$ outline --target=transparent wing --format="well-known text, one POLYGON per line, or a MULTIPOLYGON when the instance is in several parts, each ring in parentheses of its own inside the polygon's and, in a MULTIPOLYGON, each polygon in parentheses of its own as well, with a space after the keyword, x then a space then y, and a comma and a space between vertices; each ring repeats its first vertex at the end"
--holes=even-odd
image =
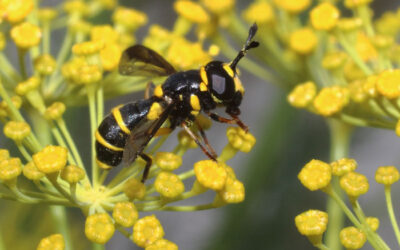
POLYGON ((119 64, 119 72, 121 75, 136 76, 167 76, 172 74, 176 72, 173 66, 169 63, 160 55, 156 52, 144 46, 140 45, 135 45, 126 49, 122 54, 119 64))
POLYGON ((158 119, 152 120, 145 119, 132 130, 130 135, 127 140, 126 144, 124 148, 122 161, 124 166, 128 166, 132 164, 140 153, 142 152, 152 138, 168 117, 173 108, 174 104, 169 104, 164 110, 158 119))

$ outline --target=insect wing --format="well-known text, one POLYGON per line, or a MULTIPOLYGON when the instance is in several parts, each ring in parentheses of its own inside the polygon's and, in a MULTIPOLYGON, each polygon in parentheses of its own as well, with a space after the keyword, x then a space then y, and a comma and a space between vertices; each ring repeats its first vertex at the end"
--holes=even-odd
POLYGON ((156 52, 144 46, 140 45, 135 45, 128 48, 122 53, 121 58, 119 64, 119 72, 121 75, 136 76, 167 76, 172 74, 176 72, 173 66, 169 63, 160 55, 156 52))
POLYGON ((145 119, 137 126, 132 130, 127 140, 126 144, 124 148, 122 161, 124 166, 128 166, 134 162, 137 157, 144 149, 152 138, 168 117, 174 105, 175 104, 169 104, 164 110, 158 119, 152 120, 145 119))

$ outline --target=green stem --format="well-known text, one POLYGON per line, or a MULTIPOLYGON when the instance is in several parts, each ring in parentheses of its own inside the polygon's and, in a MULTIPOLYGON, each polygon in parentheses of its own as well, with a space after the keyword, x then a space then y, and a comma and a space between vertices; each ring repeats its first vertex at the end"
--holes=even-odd
POLYGON ((98 123, 96 117, 96 109, 95 86, 91 85, 90 85, 85 89, 87 90, 89 109, 90 123, 91 131, 90 129, 91 135, 91 152, 92 174, 92 181, 93 187, 97 187, 99 178, 98 173, 99 175, 99 170, 95 160, 95 132, 97 128, 98 123))
POLYGON ((25 160, 29 162, 30 161, 32 161, 32 157, 30 155, 27 151, 25 147, 20 143, 22 142, 17 142, 16 144, 19 150, 25 159, 25 160))
POLYGON ((51 46, 50 39, 50 23, 46 22, 45 22, 42 27, 43 27, 43 53, 45 54, 49 54, 51 49, 50 46, 51 46))
POLYGON ((57 230, 57 232, 63 235, 65 244, 65 250, 71 250, 73 249, 72 244, 72 240, 69 228, 70 228, 68 223, 66 211, 64 207, 58 206, 50 206, 50 208, 49 208, 56 226, 57 230))
MULTIPOLYGON (((352 126, 346 124, 340 121, 334 120, 328 120, 328 124, 330 129, 330 135, 331 141, 330 160, 333 161, 340 159, 347 156, 349 147, 350 138, 352 130, 352 126)), ((343 211, 340 206, 336 203, 334 199, 329 198, 327 204, 327 211, 330 218, 334 218, 328 225, 326 237, 326 244, 329 248, 334 249, 341 249, 342 247, 338 239, 340 231, 343 227, 344 223, 344 216, 343 211)), ((338 179, 336 177, 332 182, 332 188, 338 195, 340 201, 343 195, 339 187, 338 179)))
POLYGON ((26 50, 22 49, 18 49, 18 59, 20 70, 22 77, 24 80, 27 79, 27 75, 26 68, 24 60, 26 54, 26 50))
POLYGON ((102 86, 99 86, 96 93, 97 97, 97 122, 99 122, 103 120, 104 108, 104 91, 102 86))
POLYGON ((398 242, 399 248, 400 246, 400 232, 396 218, 394 213, 392 201, 391 192, 391 186, 389 185, 385 185, 385 194, 388 212, 390 220, 398 242))

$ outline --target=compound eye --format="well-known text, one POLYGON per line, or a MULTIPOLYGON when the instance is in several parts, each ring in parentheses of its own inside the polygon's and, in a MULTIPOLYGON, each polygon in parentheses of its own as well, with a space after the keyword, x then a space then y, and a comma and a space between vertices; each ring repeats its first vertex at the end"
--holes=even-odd
POLYGON ((213 74, 212 77, 212 87, 215 92, 219 95, 223 95, 226 89, 226 82, 225 77, 215 74, 213 74))

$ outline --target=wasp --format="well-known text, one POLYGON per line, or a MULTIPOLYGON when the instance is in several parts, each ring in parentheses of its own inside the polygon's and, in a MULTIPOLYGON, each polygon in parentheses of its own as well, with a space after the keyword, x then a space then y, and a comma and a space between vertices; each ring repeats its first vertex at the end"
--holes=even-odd
POLYGON ((142 45, 135 45, 128 48, 122 53, 119 65, 119 71, 121 75, 136 76, 168 76, 164 83, 153 88, 153 94, 147 98, 116 107, 103 120, 95 133, 95 144, 97 156, 96 160, 99 166, 105 169, 109 169, 120 164, 128 166, 135 161, 137 157, 141 157, 146 163, 141 181, 146 181, 152 162, 152 158, 143 152, 150 140, 155 136, 168 133, 180 126, 187 132, 209 158, 216 161, 216 153, 209 144, 203 129, 198 125, 201 138, 189 128, 195 121, 196 116, 201 112, 207 115, 212 119, 221 123, 236 124, 248 132, 248 127, 239 119, 240 111, 239 107, 244 94, 244 89, 238 77, 236 67, 238 63, 246 54, 248 50, 258 47, 259 43, 252 40, 257 31, 257 24, 252 24, 245 44, 233 61, 226 63, 219 61, 212 61, 199 69, 179 72, 158 53, 142 45), (224 118, 210 111, 222 106, 231 118, 224 118), (166 120, 169 120, 169 128, 161 128, 166 120), (207 147, 203 146, 202 139, 207 147))

